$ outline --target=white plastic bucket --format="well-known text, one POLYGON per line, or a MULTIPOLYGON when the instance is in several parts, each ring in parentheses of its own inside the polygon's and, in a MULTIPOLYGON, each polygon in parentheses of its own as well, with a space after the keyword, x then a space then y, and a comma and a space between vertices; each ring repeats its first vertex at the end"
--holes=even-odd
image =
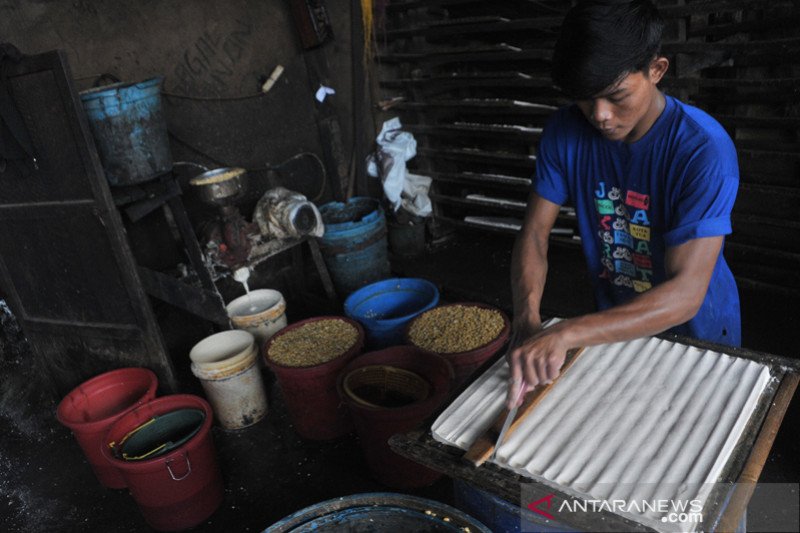
POLYGON ((232 330, 218 333, 205 338, 193 347, 190 354, 192 372, 200 380, 206 395, 222 427, 226 429, 239 429, 255 424, 267 414, 267 400, 261 371, 257 363, 259 350, 253 335, 246 331, 232 330))
POLYGON ((285 300, 279 291, 271 289, 258 289, 235 299, 228 304, 226 308, 229 316, 235 327, 253 334, 260 347, 277 332, 287 325, 287 319, 285 314, 286 306, 285 300))

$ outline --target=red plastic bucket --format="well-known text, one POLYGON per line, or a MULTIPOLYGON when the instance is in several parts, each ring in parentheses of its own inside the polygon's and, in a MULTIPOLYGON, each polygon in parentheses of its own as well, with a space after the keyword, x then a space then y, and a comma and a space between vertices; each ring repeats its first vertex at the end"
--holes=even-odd
POLYGON ((101 484, 109 488, 122 488, 126 486, 124 479, 114 466, 110 465, 102 455, 103 438, 112 424, 128 411, 154 398, 158 383, 156 375, 146 368, 122 368, 96 376, 78 386, 65 396, 57 407, 57 420, 72 431, 101 484))
POLYGON ((461 384, 476 370, 499 351, 505 345, 509 338, 511 330, 510 320, 504 312, 493 306, 475 302, 468 302, 464 303, 454 303, 434 308, 428 312, 447 307, 456 306, 478 307, 498 312, 502 317, 504 325, 497 337, 483 345, 468 351, 449 353, 432 352, 416 345, 410 339, 409 332, 415 322, 425 316, 427 312, 418 316, 408 325, 405 336, 407 343, 418 348, 427 353, 434 353, 445 358, 452 364, 455 374, 455 385, 461 384))
POLYGON ((113 424, 106 437, 103 452, 106 461, 120 471, 146 522, 156 530, 172 531, 190 528, 203 522, 216 510, 223 500, 223 483, 210 430, 213 416, 210 405, 200 397, 189 395, 170 395, 156 399, 129 412, 113 424), (181 409, 201 409, 205 416, 199 431, 185 443, 162 455, 140 460, 122 460, 114 456, 107 443, 120 443, 126 435, 151 419, 181 409))
POLYGON ((266 363, 275 374, 282 390, 286 405, 296 431, 302 437, 313 440, 327 440, 339 437, 352 431, 352 423, 345 404, 341 402, 337 390, 337 379, 340 371, 351 359, 362 351, 364 340, 364 331, 360 324, 353 320, 339 316, 323 316, 300 321, 281 330, 266 343, 263 349, 263 357, 266 363), (349 350, 332 360, 322 364, 306 367, 292 367, 281 365, 269 359, 267 355, 272 344, 283 335, 311 322, 331 319, 341 320, 356 328, 358 332, 357 340, 349 350))
POLYGON ((439 479, 441 474, 400 456, 390 449, 388 441, 392 435, 412 430, 433 413, 448 396, 453 380, 453 368, 447 360, 437 355, 424 352, 412 346, 398 346, 364 354, 351 361, 342 372, 338 381, 339 394, 350 410, 368 466, 376 480, 389 487, 403 489, 427 486, 439 479), (355 400, 344 391, 344 381, 348 375, 361 368, 384 365, 409 371, 423 378, 430 386, 430 391, 424 400, 393 408, 371 407, 355 400))

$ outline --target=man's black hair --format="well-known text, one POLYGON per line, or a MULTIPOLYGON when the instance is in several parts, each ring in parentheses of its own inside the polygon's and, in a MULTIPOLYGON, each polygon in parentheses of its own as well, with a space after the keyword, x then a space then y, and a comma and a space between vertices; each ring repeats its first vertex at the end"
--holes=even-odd
POLYGON ((568 96, 575 99, 585 99, 590 98, 616 83, 628 74, 647 69, 651 61, 660 51, 664 22, 651 0, 616 1, 612 0, 583 0, 569 10, 563 22, 560 35, 555 48, 552 73, 553 83, 568 96))

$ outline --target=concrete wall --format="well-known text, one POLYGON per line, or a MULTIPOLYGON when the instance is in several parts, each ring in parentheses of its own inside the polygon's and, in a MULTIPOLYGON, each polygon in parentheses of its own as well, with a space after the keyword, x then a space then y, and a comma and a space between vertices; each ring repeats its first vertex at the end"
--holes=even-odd
MULTIPOLYGON (((209 1, 148 0, 129 2, 114 0, 36 1, 8 0, 0 1, 0 40, 13 43, 25 53, 32 54, 59 48, 66 50, 78 90, 90 87, 100 73, 109 73, 126 82, 164 75, 165 102, 174 159, 196 161, 212 167, 227 165, 248 167, 258 189, 269 186, 267 172, 258 168, 279 163, 304 150, 322 155, 322 144, 316 121, 324 106, 335 106, 340 119, 345 156, 348 161, 352 130, 350 1, 326 0, 326 5, 334 26, 334 40, 325 44, 322 52, 329 64, 330 78, 321 79, 308 67, 286 0, 251 0, 209 1), (244 98, 249 95, 258 95, 262 78, 269 75, 278 64, 286 68, 283 75, 268 95, 244 98), (318 104, 312 95, 321 81, 338 92, 323 104, 318 104)), ((319 176, 303 177, 303 183, 292 183, 290 175, 287 186, 313 196, 320 190, 319 176)))

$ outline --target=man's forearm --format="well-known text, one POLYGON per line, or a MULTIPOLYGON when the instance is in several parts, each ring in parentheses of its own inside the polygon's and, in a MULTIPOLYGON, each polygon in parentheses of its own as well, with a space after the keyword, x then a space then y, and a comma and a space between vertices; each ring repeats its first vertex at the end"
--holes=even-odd
POLYGON ((512 254, 511 273, 511 280, 514 316, 514 333, 521 337, 517 341, 521 341, 541 329, 540 305, 546 280, 548 267, 547 257, 550 232, 557 218, 559 211, 558 205, 532 193, 528 205, 523 226, 515 242, 512 254))
POLYGON ((587 346, 605 343, 624 341, 639 337, 656 334, 683 323, 694 317, 703 302, 717 257, 724 241, 720 236, 691 241, 668 252, 667 268, 672 274, 668 280, 637 296, 628 302, 603 311, 582 316, 566 321, 555 329, 569 347, 587 346))
POLYGON ((635 338, 657 334, 689 320, 696 314, 700 302, 691 293, 691 288, 681 286, 679 281, 673 280, 664 283, 638 296, 627 303, 605 310, 570 319, 554 326, 554 332, 558 331, 563 337, 565 344, 570 347, 582 347, 630 340, 635 338))
POLYGON ((548 244, 547 239, 540 239, 533 231, 523 231, 518 236, 515 242, 512 255, 511 275, 513 300, 513 307, 515 320, 526 320, 528 327, 538 327, 541 321, 540 312, 540 304, 546 279, 548 265, 547 260, 547 254, 548 244))

